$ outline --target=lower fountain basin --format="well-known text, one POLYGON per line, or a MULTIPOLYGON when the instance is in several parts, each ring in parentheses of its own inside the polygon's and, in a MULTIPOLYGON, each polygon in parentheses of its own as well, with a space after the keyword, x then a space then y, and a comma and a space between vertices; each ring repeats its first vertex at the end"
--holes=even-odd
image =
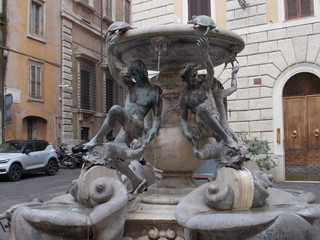
MULTIPOLYGON (((16 239, 37 239, 56 240, 79 239, 93 239, 116 240, 120 239, 123 235, 125 219, 127 211, 127 203, 128 199, 126 187, 118 180, 111 177, 102 177, 90 182, 88 181, 97 173, 100 168, 102 173, 106 168, 101 166, 97 166, 89 169, 79 181, 88 180, 80 187, 83 192, 88 187, 88 198, 85 202, 91 204, 87 205, 79 204, 73 196, 77 195, 79 199, 79 191, 73 195, 67 194, 60 196, 46 203, 41 203, 33 205, 18 206, 12 214, 12 232, 16 239), (92 201, 97 199, 97 192, 92 191, 98 186, 101 187, 101 183, 105 183, 106 189, 113 188, 113 190, 106 193, 113 193, 102 202, 92 201)), ((98 193, 103 196, 106 191, 98 193)))
POLYGON ((266 206, 244 210, 228 210, 220 211, 209 207, 206 203, 205 194, 211 183, 206 183, 191 192, 180 201, 175 211, 175 216, 179 224, 185 228, 185 239, 248 239, 252 240, 259 239, 290 239, 292 240, 305 239, 315 240, 319 231, 312 225, 315 220, 320 218, 320 205, 316 204, 309 204, 303 195, 299 196, 293 195, 289 192, 283 190, 272 188, 268 188, 269 197, 266 200, 266 206), (192 237, 197 236, 197 238, 192 237))

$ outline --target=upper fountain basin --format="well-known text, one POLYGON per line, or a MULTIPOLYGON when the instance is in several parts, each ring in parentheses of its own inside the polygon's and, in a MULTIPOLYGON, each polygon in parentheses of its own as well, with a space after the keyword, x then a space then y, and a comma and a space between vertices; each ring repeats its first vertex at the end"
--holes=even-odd
POLYGON ((170 25, 161 25, 139 28, 131 29, 122 34, 114 40, 117 44, 114 54, 117 60, 127 65, 131 62, 138 59, 142 60, 146 65, 149 70, 158 70, 179 69, 184 63, 191 62, 196 62, 203 66, 203 58, 196 44, 199 37, 205 37, 209 39, 210 46, 209 51, 214 67, 220 65, 230 60, 237 54, 242 51, 245 45, 243 39, 238 35, 230 31, 223 29, 219 29, 219 33, 213 30, 209 31, 207 35, 203 36, 206 30, 205 28, 193 28, 193 24, 174 24, 170 25), (159 62, 159 54, 160 56, 160 65, 159 62))

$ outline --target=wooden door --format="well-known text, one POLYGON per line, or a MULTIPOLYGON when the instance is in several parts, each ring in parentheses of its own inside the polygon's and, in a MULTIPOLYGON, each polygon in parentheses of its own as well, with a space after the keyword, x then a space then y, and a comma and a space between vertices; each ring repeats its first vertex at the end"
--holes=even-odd
POLYGON ((285 148, 285 162, 286 180, 320 180, 320 104, 320 95, 315 95, 311 96, 287 97, 284 98, 284 126, 285 148))

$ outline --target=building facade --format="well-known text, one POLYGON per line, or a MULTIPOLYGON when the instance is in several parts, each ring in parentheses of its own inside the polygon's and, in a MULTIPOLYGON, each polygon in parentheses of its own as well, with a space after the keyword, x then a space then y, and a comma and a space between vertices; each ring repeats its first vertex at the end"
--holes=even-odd
POLYGON ((56 136, 60 109, 59 94, 59 88, 58 84, 61 74, 60 55, 60 46, 61 32, 59 26, 61 25, 60 10, 60 1, 28 0, 24 1, 4 1, 5 27, 4 38, 2 47, 3 55, 3 60, 6 61, 3 85, 4 95, 11 95, 13 102, 11 106, 11 121, 2 121, 4 125, 4 140, 19 139, 45 139, 53 143, 57 137, 56 136))
MULTIPOLYGON (((185 23, 194 15, 210 15, 215 21, 218 27, 230 30, 240 35, 247 45, 237 58, 241 67, 238 76, 238 90, 228 98, 228 116, 231 127, 237 132, 249 133, 250 137, 268 141, 277 165, 272 172, 276 181, 291 180, 319 180, 320 166, 320 144, 318 123, 320 118, 319 112, 320 104, 319 94, 320 72, 320 58, 319 54, 320 46, 320 3, 316 0, 303 1, 299 0, 190 0, 166 0, 162 1, 150 0, 132 0, 132 21, 134 26, 141 27, 156 24, 176 24, 185 23)), ((217 78, 226 86, 230 86, 230 69, 220 66, 215 69, 217 78)))
POLYGON ((130 21, 130 8, 131 2, 127 0, 63 0, 61 9, 62 27, 61 56, 62 60, 61 94, 61 104, 62 108, 61 121, 61 142, 67 143, 72 145, 90 139, 97 133, 105 118, 111 106, 116 103, 121 103, 122 97, 121 92, 116 84, 112 79, 106 63, 105 42, 104 36, 109 25, 116 21, 130 21))
POLYGON ((110 108, 113 104, 122 102, 123 94, 111 77, 106 63, 105 40, 104 36, 108 27, 115 21, 130 21, 131 2, 127 0, 65 0, 53 1, 43 0, 9 1, 3 0, 4 11, 5 24, 2 32, 1 57, 4 71, 1 71, 1 110, 6 109, 2 101, 7 94, 14 100, 11 108, 10 122, 2 118, 3 132, 3 140, 20 139, 44 139, 49 141, 53 144, 64 143, 73 145, 90 138, 98 131, 110 108))

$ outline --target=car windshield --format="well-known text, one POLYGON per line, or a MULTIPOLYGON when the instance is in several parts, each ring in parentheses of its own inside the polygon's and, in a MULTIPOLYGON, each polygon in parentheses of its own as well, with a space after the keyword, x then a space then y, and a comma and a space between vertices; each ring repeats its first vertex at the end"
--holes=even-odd
POLYGON ((22 148, 23 148, 24 144, 23 142, 7 142, 0 145, 0 153, 17 153, 21 152, 22 148))

